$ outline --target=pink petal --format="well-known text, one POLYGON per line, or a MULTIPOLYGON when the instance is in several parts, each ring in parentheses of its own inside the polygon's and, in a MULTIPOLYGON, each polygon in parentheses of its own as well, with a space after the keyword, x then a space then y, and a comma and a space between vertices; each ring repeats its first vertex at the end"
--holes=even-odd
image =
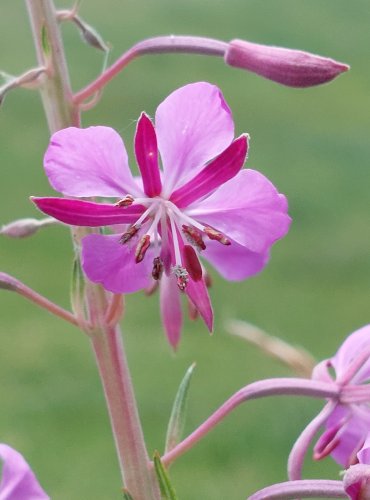
POLYGON ((68 196, 87 197, 93 196, 122 197, 128 193, 138 197, 142 195, 130 172, 127 155, 122 138, 110 127, 97 126, 84 129, 72 127, 60 130, 52 135, 49 146, 44 157, 44 164, 47 176, 54 189, 68 196))
POLYGON ((342 423, 343 427, 340 433, 339 443, 331 453, 332 458, 344 467, 348 467, 353 461, 359 448, 366 437, 370 424, 370 409, 365 406, 367 405, 356 405, 358 408, 351 410, 343 405, 338 405, 327 420, 326 425, 326 429, 334 428, 342 423))
POLYGON ((370 465, 370 433, 368 433, 365 441, 361 449, 357 454, 358 459, 360 464, 365 464, 370 465))
POLYGON ((142 176, 142 180, 145 194, 150 197, 158 196, 161 192, 162 188, 158 163, 158 152, 156 134, 152 123, 149 117, 143 112, 137 124, 135 139, 135 152, 138 165, 142 176))
POLYGON ((183 208, 189 205, 195 201, 207 195, 234 177, 240 170, 245 162, 248 146, 248 137, 243 135, 230 144, 216 159, 212 161, 192 179, 178 189, 171 195, 170 200, 179 208, 183 208))
POLYGON ((214 331, 213 330, 213 311, 207 288, 205 284, 204 278, 198 281, 194 281, 190 276, 189 281, 186 288, 186 292, 189 298, 192 302, 199 312, 210 332, 214 331))
POLYGON ((67 224, 81 226, 97 227, 106 225, 134 223, 138 219, 145 209, 140 205, 133 205, 126 207, 118 207, 111 204, 107 204, 61 198, 41 198, 31 197, 31 199, 41 211, 67 224))
POLYGON ((151 282, 151 274, 153 263, 153 251, 149 248, 143 261, 139 263, 135 263, 135 249, 139 239, 134 237, 132 240, 125 244, 119 244, 120 235, 113 235, 106 236, 95 234, 85 236, 82 241, 82 267, 88 278, 95 283, 101 283, 108 290, 114 293, 131 293, 147 287, 151 282))
MULTIPOLYGON (((337 378, 344 375, 349 365, 354 358, 362 353, 364 349, 369 349, 370 345, 370 325, 366 325, 348 336, 332 359, 331 362, 335 370, 337 378)), ((357 383, 365 381, 370 378, 370 358, 363 366, 356 376, 353 378, 352 382, 357 382, 357 383)))
POLYGON ((182 322, 181 297, 176 282, 176 277, 172 274, 168 276, 164 273, 163 274, 160 283, 160 306, 163 326, 165 330, 168 340, 171 346, 176 349, 181 336, 182 322))
POLYGON ((259 172, 249 169, 243 170, 204 200, 197 202, 185 212, 204 224, 210 225, 238 243, 246 247, 253 252, 262 253, 266 252, 273 243, 287 233, 291 220, 287 213, 287 202, 285 197, 279 193, 270 181, 259 172))
POLYGON ((261 253, 256 253, 251 251, 245 247, 231 240, 231 245, 225 246, 216 241, 206 240, 206 250, 202 251, 202 256, 215 267, 222 277, 230 281, 241 281, 260 272, 265 266, 269 259, 269 252, 261 253))
POLYGON ((365 500, 370 498, 370 466, 361 464, 357 464, 352 466, 345 472, 343 480, 343 486, 346 493, 351 500, 365 500))
POLYGON ((0 456, 3 462, 2 467, 2 478, 0 484, 0 500, 46 500, 50 498, 42 489, 30 467, 20 453, 13 449, 9 446, 4 444, 0 444, 0 456))
POLYGON ((184 183, 189 174, 194 175, 207 162, 222 152, 232 141, 234 134, 234 127, 231 113, 220 90, 215 86, 205 82, 198 82, 181 87, 168 96, 159 106, 156 113, 155 122, 159 149, 162 159, 165 177, 164 190, 168 196, 181 179, 184 183))

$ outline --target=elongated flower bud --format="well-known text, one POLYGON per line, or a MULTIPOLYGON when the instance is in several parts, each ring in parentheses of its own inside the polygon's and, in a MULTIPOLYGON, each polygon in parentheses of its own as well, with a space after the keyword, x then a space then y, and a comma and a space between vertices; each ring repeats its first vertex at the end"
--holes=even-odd
POLYGON ((328 82, 349 69, 348 65, 336 61, 332 59, 319 56, 303 51, 278 47, 262 45, 236 39, 231 41, 225 55, 225 62, 231 66, 248 70, 266 78, 287 86, 294 87, 310 87, 328 82))
POLYGON ((49 225, 57 223, 54 218, 47 218, 39 220, 31 218, 25 218, 23 219, 19 219, 1 227, 0 230, 0 235, 4 235, 13 238, 23 238, 31 236, 35 233, 41 228, 49 225))

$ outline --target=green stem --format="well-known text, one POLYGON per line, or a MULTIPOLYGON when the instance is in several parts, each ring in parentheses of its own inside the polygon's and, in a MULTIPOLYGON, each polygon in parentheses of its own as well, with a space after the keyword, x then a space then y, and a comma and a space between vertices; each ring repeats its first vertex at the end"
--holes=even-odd
MULTIPOLYGON (((160 498, 158 485, 150 468, 132 384, 119 327, 109 326, 106 321, 107 299, 104 290, 98 285, 87 283, 86 290, 86 301, 91 322, 94 327, 91 339, 104 390, 119 460, 124 485, 135 500, 156 500, 160 498)), ((54 5, 52 0, 26 0, 37 53, 38 63, 48 69, 40 90, 49 128, 51 133, 69 126, 79 126, 80 120, 78 107, 73 103, 68 71, 54 5)), ((75 228, 72 236, 77 245, 89 229, 75 228)))

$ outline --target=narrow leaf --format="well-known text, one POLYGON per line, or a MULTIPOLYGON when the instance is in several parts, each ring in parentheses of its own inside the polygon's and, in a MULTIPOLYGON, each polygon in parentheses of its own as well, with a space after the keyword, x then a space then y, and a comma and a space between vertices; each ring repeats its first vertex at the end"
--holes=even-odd
POLYGON ((154 462, 154 467, 157 477, 161 493, 162 499, 165 500, 179 500, 170 481, 168 473, 161 461, 159 453, 156 451, 153 458, 154 462))
POLYGON ((188 398, 188 390, 193 372, 196 365, 193 363, 188 369, 182 381, 181 382, 175 398, 169 422, 167 430, 165 449, 166 454, 171 450, 180 442, 182 435, 185 423, 187 402, 188 398))
POLYGON ((51 51, 46 25, 43 25, 41 31, 41 41, 43 50, 45 55, 49 55, 51 51))
POLYGON ((123 490, 123 500, 133 500, 133 498, 129 492, 128 490, 124 489, 123 490))
POLYGON ((79 254, 76 248, 74 260, 73 263, 71 281, 71 288, 70 292, 71 302, 72 309, 76 316, 81 319, 84 317, 84 300, 85 284, 85 280, 81 265, 79 254))

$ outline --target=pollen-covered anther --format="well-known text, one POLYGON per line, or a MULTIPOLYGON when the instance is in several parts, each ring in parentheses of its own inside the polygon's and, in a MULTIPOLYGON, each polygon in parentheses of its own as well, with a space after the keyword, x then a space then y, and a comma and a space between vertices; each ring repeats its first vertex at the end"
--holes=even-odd
POLYGON ((150 245, 150 236, 148 235, 144 235, 140 240, 136 248, 135 253, 135 263, 139 263, 144 259, 146 252, 148 249, 150 245))
POLYGON ((211 240, 215 240, 226 246, 231 245, 231 241, 222 233, 208 226, 207 226, 203 228, 205 233, 211 240))
POLYGON ((177 281, 177 285, 180 290, 183 291, 186 289, 187 284, 189 280, 189 274, 187 270, 183 267, 179 265, 175 266, 174 265, 173 271, 176 277, 177 281))
POLYGON ((121 244, 124 244, 128 242, 134 236, 135 236, 140 228, 140 226, 137 226, 133 225, 121 236, 120 240, 119 240, 121 244))
POLYGON ((202 233, 197 229, 193 227, 185 225, 182 225, 182 229, 187 239, 192 245, 196 246, 198 250, 205 250, 206 246, 202 238, 202 233))
POLYGON ((162 276, 164 267, 162 259, 159 257, 155 257, 153 260, 153 264, 152 275, 153 279, 157 281, 160 280, 161 276, 162 276))
POLYGON ((126 207, 132 205, 132 204, 134 201, 134 199, 132 195, 128 194, 123 198, 119 200, 119 201, 115 203, 115 206, 120 207, 126 207))

